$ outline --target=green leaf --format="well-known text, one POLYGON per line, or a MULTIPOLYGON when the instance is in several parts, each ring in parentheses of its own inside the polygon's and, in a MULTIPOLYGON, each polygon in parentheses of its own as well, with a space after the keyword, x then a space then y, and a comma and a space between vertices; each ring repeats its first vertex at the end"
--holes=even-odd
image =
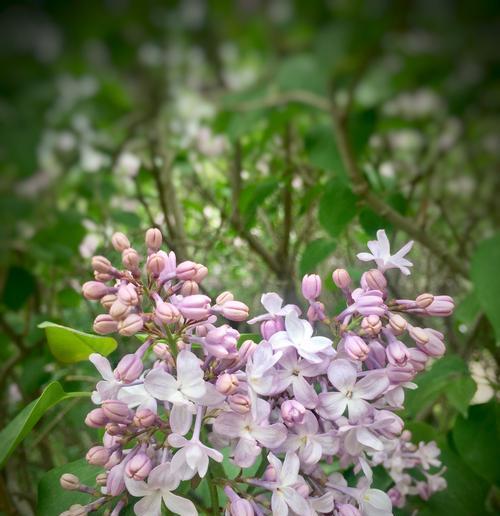
POLYGON ((414 417, 419 413, 435 403, 440 396, 445 394, 450 384, 458 378, 463 378, 469 375, 468 369, 463 359, 455 355, 448 355, 434 362, 431 368, 420 375, 415 381, 418 386, 417 390, 408 391, 405 404, 406 412, 409 416, 414 417))
POLYGON ((238 347, 246 340, 251 340, 256 343, 260 343, 262 339, 262 338, 259 334, 255 333, 241 333, 238 342, 238 347))
POLYGON ((317 266, 330 255, 335 250, 337 243, 333 240, 320 238, 310 242, 305 249, 301 257, 299 267, 300 275, 302 276, 307 273, 314 271, 317 266))
POLYGON ((327 91, 327 78, 324 67, 321 67, 318 61, 314 55, 304 54, 290 57, 283 61, 276 73, 276 79, 280 88, 285 91, 299 90, 308 91, 313 93, 326 95, 327 91))
POLYGON ((474 253, 471 264, 471 278, 473 282, 476 296, 478 301, 491 323, 494 329, 498 340, 500 340, 500 276, 498 273, 498 265, 500 262, 500 233, 493 237, 480 243, 474 253))
POLYGON ((477 387, 476 382, 469 376, 464 376, 462 377, 456 378, 450 381, 446 390, 446 395, 451 405, 455 408, 465 417, 467 416, 467 411, 470 403, 476 391, 477 387))
POLYGON ((348 128, 350 135, 354 152, 357 157, 362 154, 369 140, 375 129, 377 120, 376 115, 376 111, 372 109, 354 112, 349 119, 348 124, 348 128))
POLYGON ((66 393, 63 389, 59 382, 52 382, 45 388, 40 397, 29 404, 0 432, 0 468, 4 466, 5 462, 22 440, 25 438, 47 410, 62 400, 77 397, 89 396, 91 394, 84 392, 78 392, 66 393))
POLYGON ((57 360, 66 363, 72 363, 82 361, 87 359, 91 353, 97 353, 106 356, 116 349, 117 343, 114 338, 89 334, 47 321, 38 325, 39 328, 44 328, 50 350, 57 360))
POLYGON ((338 182, 331 182, 328 186, 320 202, 319 209, 319 220, 323 228, 333 237, 338 237, 343 231, 355 216, 357 212, 357 199, 348 186, 338 182))
POLYGON ((312 128, 305 136, 305 148, 311 163, 315 166, 326 171, 331 172, 336 178, 345 182, 347 181, 347 174, 345 170, 344 165, 333 136, 331 125, 319 125, 312 128))
POLYGON ((38 485, 38 497, 37 514, 41 515, 55 515, 60 514, 68 509, 72 504, 86 504, 94 499, 91 495, 74 491, 66 491, 60 485, 59 480, 62 474, 69 473, 76 475, 83 484, 91 485, 95 485, 95 478, 103 469, 98 467, 89 465, 85 459, 80 459, 49 471, 42 476, 38 485))
POLYGON ((500 407, 494 400, 486 404, 470 406, 467 417, 459 416, 456 421, 453 431, 453 440, 458 452, 463 460, 475 473, 493 483, 500 485, 500 455, 498 447, 500 440, 500 407))

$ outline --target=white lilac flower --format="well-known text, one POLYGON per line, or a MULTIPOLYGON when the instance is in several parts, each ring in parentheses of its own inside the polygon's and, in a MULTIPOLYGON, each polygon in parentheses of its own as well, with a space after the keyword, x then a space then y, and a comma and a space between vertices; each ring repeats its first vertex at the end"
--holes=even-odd
POLYGON ((270 293, 266 293, 261 296, 261 303, 267 311, 267 313, 253 318, 248 321, 249 324, 253 324, 259 322, 273 319, 277 317, 284 317, 290 313, 294 312, 300 315, 300 310, 297 306, 290 304, 283 306, 283 299, 277 294, 272 292, 270 293))
POLYGON ((406 244, 397 252, 392 256, 390 252, 390 244, 387 236, 384 230, 377 230, 377 240, 369 241, 367 245, 371 253, 367 253, 365 252, 357 254, 358 259, 365 261, 375 261, 379 270, 383 272, 395 268, 399 268, 402 273, 406 275, 410 275, 410 268, 414 264, 403 257, 411 250, 414 241, 411 241, 406 244))

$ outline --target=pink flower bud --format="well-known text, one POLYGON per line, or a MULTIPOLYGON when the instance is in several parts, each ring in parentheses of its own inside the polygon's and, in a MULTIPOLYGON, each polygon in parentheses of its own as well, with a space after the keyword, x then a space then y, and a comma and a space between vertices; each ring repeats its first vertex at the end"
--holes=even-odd
POLYGON ((292 426, 296 423, 303 423, 306 410, 304 406, 299 402, 295 400, 287 400, 282 403, 281 408, 281 415, 284 421, 287 425, 292 426))
POLYGON ((217 390, 222 394, 227 396, 235 392, 239 385, 238 378, 233 374, 224 373, 218 376, 215 386, 217 390))
POLYGON ((229 512, 230 516, 254 516, 255 512, 250 502, 242 498, 238 498, 237 500, 231 501, 229 508, 229 512))
POLYGON ((101 486, 105 486, 107 482, 107 478, 108 476, 106 472, 105 472, 98 474, 96 477, 96 481, 97 485, 101 486))
POLYGON ((108 418, 104 412, 102 408, 96 408, 89 412, 86 417, 85 422, 86 425, 92 428, 98 428, 103 427, 109 422, 108 418))
POLYGON ((104 296, 103 296, 100 301, 102 306, 107 310, 109 311, 109 310, 113 303, 117 300, 117 296, 114 294, 108 294, 104 296))
POLYGON ((249 309, 244 303, 237 301, 229 301, 223 304, 221 310, 222 315, 226 318, 230 320, 240 322, 245 321, 248 317, 249 313, 249 309))
POLYGON ((443 296, 435 296, 433 301, 425 310, 427 315, 433 316, 437 316, 444 317, 449 316, 453 313, 454 309, 454 303, 453 299, 449 296, 443 296))
POLYGON ((133 420, 134 425, 140 428, 146 428, 152 426, 156 422, 157 418, 155 413, 149 409, 138 409, 135 414, 133 420))
POLYGON ((391 314, 390 317, 389 321, 389 325, 395 335, 399 335, 401 334, 406 330, 407 326, 407 321, 399 314, 391 314))
POLYGON ((130 306, 138 304, 139 300, 138 294, 136 289, 134 285, 130 283, 119 286, 117 297, 121 303, 130 306))
POLYGON ((92 268, 96 271, 100 273, 109 274, 113 269, 113 267, 111 263, 106 257, 102 256, 93 256, 92 259, 91 264, 92 262, 92 268))
POLYGON ((128 248, 123 251, 122 256, 122 263, 124 267, 128 270, 133 271, 137 271, 140 259, 138 252, 132 248, 128 248))
POLYGON ((229 407, 235 412, 239 414, 247 414, 250 410, 251 404, 250 399, 246 396, 242 394, 236 394, 229 396, 228 401, 229 407))
POLYGON ((316 274, 312 274, 303 276, 302 285, 302 293, 305 299, 312 301, 318 298, 321 292, 322 284, 320 276, 316 274))
POLYGON ((63 474, 60 478, 60 484, 63 489, 68 490, 78 490, 80 486, 80 481, 78 477, 72 474, 66 473, 67 474, 63 474))
POLYGON ((176 269, 176 273, 177 277, 181 280, 191 280, 196 276, 197 272, 197 264, 191 261, 184 261, 179 264, 176 269))
POLYGON ((411 381, 415 376, 416 373, 410 364, 406 364, 406 365, 402 367, 400 366, 388 365, 386 369, 387 375, 389 379, 392 383, 403 383, 411 381))
POLYGON ((392 340, 387 346, 386 350, 387 356, 389 363, 399 366, 404 366, 407 364, 409 357, 409 352, 407 347, 400 341, 396 340, 392 340))
POLYGON ((180 320, 181 315, 179 311, 176 306, 167 302, 163 302, 158 304, 154 312, 155 318, 159 323, 168 324, 173 324, 180 320))
POLYGON ((149 273, 155 277, 158 277, 162 271, 165 267, 165 261, 162 255, 158 253, 154 253, 156 254, 152 254, 148 257, 146 266, 149 273))
POLYGON ((137 314, 129 314, 124 320, 120 321, 118 325, 119 333, 124 336, 130 336, 134 335, 142 330, 144 322, 141 316, 137 314))
POLYGON ((361 516, 361 512, 354 506, 350 504, 342 504, 342 503, 337 505, 337 510, 338 516, 361 516))
POLYGON ((228 358, 237 354, 237 345, 240 334, 237 330, 235 330, 227 325, 224 325, 210 330, 205 337, 204 347, 207 353, 216 357, 217 358, 228 358))
POLYGON ((136 480, 144 480, 149 474, 152 468, 152 462, 150 458, 143 452, 139 452, 127 463, 125 471, 128 476, 136 480))
POLYGON ((382 323, 378 315, 370 315, 366 317, 361 321, 361 326, 364 331, 370 336, 374 337, 381 331, 382 327, 382 323))
POLYGON ((376 340, 371 340, 369 343, 369 347, 370 351, 365 363, 369 369, 378 369, 386 365, 386 349, 381 343, 376 340))
POLYGON ((200 320, 204 319, 209 316, 210 302, 210 297, 200 294, 195 294, 197 295, 188 296, 182 299, 178 306, 179 310, 185 318, 193 320, 200 320))
POLYGON ((126 304, 125 304, 119 299, 117 299, 113 304, 110 309, 109 314, 112 318, 118 320, 123 318, 127 315, 130 310, 130 306, 126 304))
POLYGON ((424 370, 429 359, 428 355, 423 351, 417 348, 409 348, 409 362, 413 368, 416 372, 420 372, 424 370))
POLYGON ((198 294, 200 290, 199 285, 195 281, 189 280, 183 283, 181 288, 180 293, 183 296, 188 296, 198 294))
POLYGON ((262 477, 262 480, 269 482, 276 482, 278 478, 276 470, 272 464, 269 464, 266 468, 262 477))
POLYGON ((166 360, 170 358, 171 354, 168 345, 164 343, 158 343, 153 346, 153 351, 158 358, 162 360, 166 360))
POLYGON ((106 486, 106 493, 112 496, 117 496, 122 493, 125 489, 125 484, 123 476, 123 467, 120 463, 111 469, 108 474, 106 486))
POLYGON ((118 423, 126 424, 131 421, 131 412, 126 403, 118 400, 105 400, 102 404, 102 409, 105 415, 110 421, 118 423))
POLYGON ((117 232, 112 235, 111 240, 112 244, 116 251, 121 252, 122 252, 127 249, 130 248, 130 243, 128 239, 124 234, 120 232, 117 232))
POLYGON ((412 339, 421 347, 426 345, 429 341, 429 336, 427 332, 423 329, 419 327, 413 327, 413 326, 409 328, 409 334, 412 339))
POLYGON ((119 444, 120 440, 120 436, 124 434, 127 430, 127 426, 123 424, 113 423, 108 423, 105 428, 106 432, 105 436, 110 436, 117 439, 117 441, 113 443, 115 444, 119 444))
POLYGON ((239 353, 240 361, 243 364, 252 356, 257 347, 257 344, 253 341, 249 339, 246 339, 241 345, 239 349, 239 353))
POLYGON ((344 351, 348 354, 351 359, 362 361, 366 359, 370 350, 368 346, 361 337, 356 335, 350 334, 345 336, 343 340, 343 347, 344 351))
POLYGON ((108 293, 110 289, 103 283, 95 281, 89 281, 84 283, 82 287, 82 292, 84 297, 89 300, 98 300, 108 293))
POLYGON ((260 328, 260 332, 265 340, 270 340, 271 336, 280 331, 284 331, 284 322, 283 318, 279 317, 274 319, 267 320, 262 322, 260 328))
POLYGON ((196 275, 191 279, 197 283, 201 283, 208 273, 208 268, 205 266, 201 264, 196 264, 196 275))
POLYGON ((222 305, 227 302, 229 301, 233 301, 234 300, 234 296, 231 292, 227 291, 223 292, 217 296, 216 300, 216 304, 218 305, 222 305))
POLYGON ((325 319, 325 308, 323 303, 318 301, 314 301, 316 302, 312 302, 308 309, 307 314, 308 320, 311 322, 317 321, 321 321, 325 319))
POLYGON ((310 489, 308 485, 304 482, 303 484, 302 482, 295 485, 294 488, 298 494, 304 498, 308 498, 308 497, 310 493, 310 489))
POLYGON ((129 383, 138 379, 141 374, 143 370, 143 364, 141 360, 137 355, 133 354, 126 354, 119 362, 117 366, 114 371, 114 375, 117 380, 129 383))
POLYGON ((427 343, 421 345, 419 341, 416 342, 420 349, 430 356, 436 358, 441 357, 445 352, 445 346, 443 340, 444 336, 439 332, 431 328, 427 328, 423 330, 427 334, 428 339, 427 343))
POLYGON ((363 289, 368 290, 377 290, 383 293, 387 287, 387 281, 384 275, 380 270, 376 269, 372 269, 362 274, 360 283, 363 289))
POLYGON ((426 293, 419 295, 415 300, 418 307, 422 309, 425 309, 431 305, 434 299, 434 295, 427 293, 426 293))
POLYGON ((332 277, 333 281, 337 287, 341 289, 344 289, 348 288, 351 283, 351 279, 349 273, 344 269, 339 268, 334 271, 333 270, 332 277))
POLYGON ((86 507, 80 504, 74 504, 69 508, 68 515, 69 516, 85 516, 89 513, 88 512, 86 507))
POLYGON ((146 231, 145 240, 146 246, 150 249, 155 252, 159 250, 162 244, 162 235, 161 231, 157 228, 151 228, 146 231))
POLYGON ((103 283, 110 281, 115 278, 111 275, 111 274, 94 271, 94 276, 95 280, 101 282, 105 282, 103 283))
POLYGON ((94 321, 93 328, 96 333, 103 335, 109 334, 117 331, 118 327, 118 323, 108 314, 99 314, 94 321))
POLYGON ((94 446, 88 451, 86 455, 86 459, 88 463, 93 465, 102 466, 108 462, 110 454, 109 450, 102 446, 94 446))

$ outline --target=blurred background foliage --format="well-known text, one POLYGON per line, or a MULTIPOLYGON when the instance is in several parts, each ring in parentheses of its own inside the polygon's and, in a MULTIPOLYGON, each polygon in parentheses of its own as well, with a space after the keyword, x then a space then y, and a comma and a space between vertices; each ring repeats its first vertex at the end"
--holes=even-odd
MULTIPOLYGON (((2 2, 0 17, 0 244, 0 428, 7 423, 52 380, 60 380, 67 391, 91 389, 97 374, 86 362, 67 365, 54 359, 37 324, 47 320, 89 332, 98 308, 83 300, 78 290, 91 273, 90 256, 110 253, 110 234, 123 230, 140 248, 145 228, 156 225, 176 255, 206 264, 211 272, 205 286, 210 294, 230 289, 257 312, 261 292, 276 290, 293 302, 302 273, 317 271, 325 281, 331 311, 342 301, 329 277, 333 268, 345 265, 356 279, 363 271, 354 258, 379 227, 386 229, 395 245, 414 238, 414 271, 410 279, 393 278, 393 296, 403 299, 424 291, 456 297, 456 315, 443 323, 449 353, 419 379, 420 388, 409 396, 406 412, 415 440, 436 439, 442 448, 449 488, 418 507, 422 514, 478 515, 498 511, 499 459, 498 455, 497 344, 500 339, 500 202, 500 100, 499 5, 493 1, 410 1, 188 0, 175 2, 114 0, 77 2, 41 1, 2 2)), ((37 502, 37 483, 47 471, 79 458, 97 436, 82 424, 90 403, 73 398, 49 412, 7 462, 0 476, 0 501, 3 514, 34 514, 37 502)), ((123 338, 119 349, 136 346, 123 338)))

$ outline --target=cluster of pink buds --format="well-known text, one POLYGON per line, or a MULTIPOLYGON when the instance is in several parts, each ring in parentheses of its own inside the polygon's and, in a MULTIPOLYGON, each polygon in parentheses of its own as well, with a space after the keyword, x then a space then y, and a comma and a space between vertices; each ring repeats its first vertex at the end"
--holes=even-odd
POLYGON ((265 293, 261 300, 266 312, 247 322, 258 325, 261 337, 244 341, 234 327, 219 318, 242 323, 248 316, 248 308, 225 291, 213 301, 201 292, 200 285, 208 270, 202 265, 188 261, 177 264, 175 254, 161 251, 161 232, 151 228, 146 234, 147 258, 141 268, 140 257, 123 234, 115 234, 111 242, 122 255, 124 270, 116 269, 105 257, 94 257, 95 280, 83 286, 85 298, 99 300, 109 313, 97 317, 93 326, 97 333, 139 334, 141 341, 135 353, 124 355, 114 368, 107 359, 95 353, 89 357, 102 376, 91 398, 97 406, 86 417, 87 426, 104 429, 103 442, 89 449, 86 461, 103 469, 96 479, 97 487, 88 486, 72 475, 62 475, 62 487, 89 493, 96 499, 85 506, 73 505, 64 515, 77 516, 104 508, 115 516, 133 500, 135 515, 160 516, 163 505, 174 514, 192 516, 208 510, 175 493, 182 481, 203 479, 211 472, 208 482, 224 490, 227 498, 223 510, 227 516, 297 515, 314 516, 319 514, 384 516, 392 514, 392 506, 402 507, 409 495, 425 498, 446 486, 435 443, 415 445, 396 411, 404 406, 405 390, 417 387, 411 382, 432 358, 440 357, 445 351, 442 334, 430 328, 414 326, 405 315, 414 317, 431 315, 446 316, 453 311, 453 301, 447 296, 420 295, 414 300, 390 299, 386 271, 396 268, 409 275, 412 264, 404 257, 412 242, 392 256, 385 232, 379 231, 377 241, 369 242, 370 252, 357 255, 362 261, 374 260, 378 268, 364 272, 356 289, 346 269, 333 271, 333 280, 345 298, 345 307, 338 315, 330 315, 321 300, 322 282, 314 273, 303 278, 302 293, 309 307, 304 318, 300 306, 285 304, 277 293, 265 293), (372 467, 383 465, 394 482, 387 493, 373 487, 372 467), (223 460, 223 452, 242 472, 235 478, 225 478, 222 468, 212 465, 223 460), (247 473, 258 461, 258 476, 247 473), (418 470, 422 471, 418 480, 411 475, 418 470))

